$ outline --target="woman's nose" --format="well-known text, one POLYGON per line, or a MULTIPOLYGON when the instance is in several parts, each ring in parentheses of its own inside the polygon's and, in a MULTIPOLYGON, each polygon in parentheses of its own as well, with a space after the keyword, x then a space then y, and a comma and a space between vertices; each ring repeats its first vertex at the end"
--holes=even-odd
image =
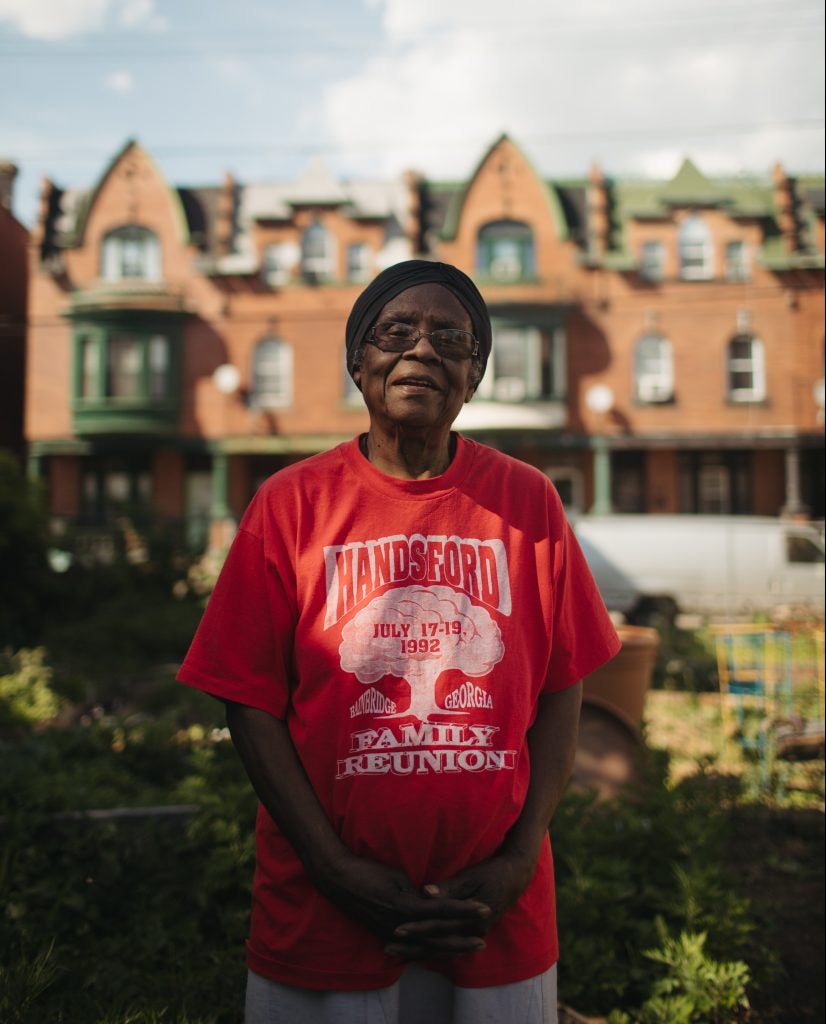
POLYGON ((429 334, 422 332, 413 348, 409 350, 403 355, 425 361, 441 360, 440 354, 436 351, 429 334))

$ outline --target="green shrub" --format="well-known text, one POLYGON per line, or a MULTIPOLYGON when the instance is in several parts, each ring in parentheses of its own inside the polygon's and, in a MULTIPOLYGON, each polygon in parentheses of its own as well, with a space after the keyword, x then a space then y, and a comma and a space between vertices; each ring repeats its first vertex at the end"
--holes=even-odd
POLYGON ((53 577, 47 561, 48 539, 47 520, 39 491, 24 475, 17 461, 10 452, 0 449, 0 581, 0 650, 40 643, 40 626, 45 610, 54 604, 53 577))
POLYGON ((715 961, 705 954, 706 933, 683 932, 675 939, 669 935, 660 918, 656 924, 661 946, 644 952, 646 958, 666 968, 664 975, 654 980, 649 997, 637 1011, 630 1014, 614 1011, 609 1015, 609 1024, 727 1024, 743 1020, 743 1012, 750 1008, 745 989, 749 981, 749 968, 741 961, 715 961))
POLYGON ((15 653, 7 652, 0 654, 0 726, 29 726, 55 717, 60 709, 61 700, 51 687, 52 671, 45 663, 45 651, 41 648, 29 649, 23 648, 15 653))
POLYGON ((752 929, 747 902, 737 895, 724 870, 724 853, 729 827, 725 812, 730 803, 724 790, 712 786, 696 787, 688 784, 669 789, 665 784, 666 765, 652 761, 649 778, 630 796, 604 803, 570 792, 559 807, 552 828, 557 876, 557 904, 561 948, 559 983, 562 1001, 584 1012, 607 1014, 614 1007, 639 1006, 650 996, 651 970, 643 961, 641 951, 655 947, 658 941, 657 920, 662 919, 673 932, 707 932, 711 956, 738 955, 747 948, 752 929))

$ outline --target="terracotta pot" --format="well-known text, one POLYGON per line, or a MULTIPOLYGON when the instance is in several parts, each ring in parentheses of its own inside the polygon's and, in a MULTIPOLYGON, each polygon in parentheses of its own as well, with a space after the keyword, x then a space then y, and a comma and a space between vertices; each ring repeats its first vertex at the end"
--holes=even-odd
POLYGON ((655 629, 646 627, 620 626, 617 631, 622 643, 621 649, 614 659, 584 679, 584 702, 603 708, 615 716, 636 733, 641 726, 647 694, 650 687, 659 644, 659 635, 655 629))

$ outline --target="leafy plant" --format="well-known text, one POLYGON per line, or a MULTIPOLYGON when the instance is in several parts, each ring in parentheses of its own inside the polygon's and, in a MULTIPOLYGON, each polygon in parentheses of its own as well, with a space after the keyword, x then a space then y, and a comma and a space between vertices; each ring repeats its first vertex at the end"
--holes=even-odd
POLYGON ((0 448, 0 579, 3 585, 0 591, 0 650, 35 644, 40 641, 39 631, 45 609, 54 606, 54 579, 47 561, 48 537, 46 517, 39 491, 24 475, 18 462, 10 452, 0 448))
POLYGON ((30 1024, 36 1017, 35 1006, 55 979, 58 972, 53 956, 53 943, 30 958, 18 958, 12 962, 0 963, 0 1019, 6 1024, 30 1024))
POLYGON ((561 946, 559 985, 565 1002, 580 1009, 603 1014, 618 1006, 639 1005, 649 997, 650 972, 640 960, 640 952, 656 945, 658 917, 677 932, 707 930, 713 954, 744 951, 753 931, 747 902, 738 895, 726 876, 724 854, 728 828, 726 813, 728 798, 724 790, 713 786, 695 787, 688 784, 669 789, 665 784, 666 765, 654 760, 649 767, 649 777, 632 796, 604 803, 576 794, 567 795, 555 817, 552 829, 557 876, 557 903, 561 946))
POLYGON ((664 975, 653 981, 650 995, 639 1010, 630 1014, 614 1011, 609 1015, 609 1024, 729 1024, 744 1019, 743 1014, 750 1007, 746 989, 749 980, 749 969, 743 961, 715 961, 704 952, 708 934, 704 932, 683 931, 676 939, 669 934, 661 918, 656 924, 660 944, 658 948, 646 950, 642 955, 666 969, 664 975))
POLYGON ((24 648, 14 653, 0 653, 0 722, 0 726, 27 726, 53 718, 60 710, 61 700, 51 687, 52 673, 51 668, 45 664, 45 652, 43 648, 28 649, 24 648))

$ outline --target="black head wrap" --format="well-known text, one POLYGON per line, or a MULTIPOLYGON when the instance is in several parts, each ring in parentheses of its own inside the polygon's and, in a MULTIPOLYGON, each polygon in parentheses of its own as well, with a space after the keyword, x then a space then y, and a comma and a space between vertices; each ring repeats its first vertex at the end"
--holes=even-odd
POLYGON ((490 317, 483 298, 474 283, 466 274, 449 264, 420 260, 410 260, 390 266, 383 271, 369 284, 356 301, 349 316, 346 327, 347 368, 352 376, 358 351, 382 309, 392 298, 411 287, 427 283, 438 283, 453 293, 467 310, 473 324, 473 332, 479 343, 479 380, 483 375, 490 352, 492 339, 490 317))

